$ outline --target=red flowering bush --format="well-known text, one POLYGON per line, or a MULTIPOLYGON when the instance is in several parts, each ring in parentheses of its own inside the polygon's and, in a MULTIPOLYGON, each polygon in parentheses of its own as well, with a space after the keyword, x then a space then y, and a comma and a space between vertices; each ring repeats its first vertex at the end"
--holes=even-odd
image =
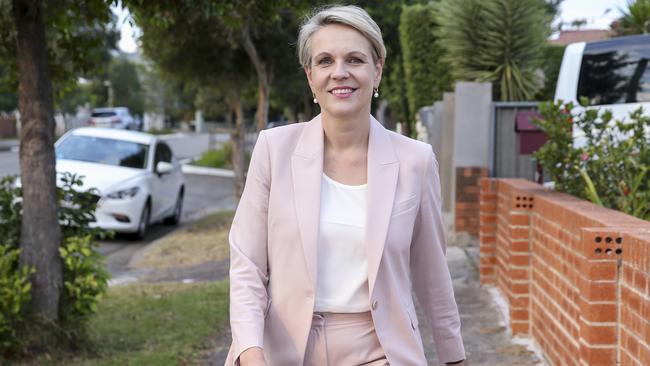
POLYGON ((534 121, 548 136, 548 142, 534 154, 554 182, 556 190, 565 192, 591 201, 600 205, 618 210, 643 219, 650 220, 650 140, 646 131, 650 131, 650 117, 641 108, 631 113, 625 122, 613 119, 611 111, 607 110, 600 111, 592 109, 576 114, 571 112, 574 108, 573 103, 549 102, 540 105, 541 119, 534 121), (580 148, 574 144, 575 136, 580 136, 580 148))

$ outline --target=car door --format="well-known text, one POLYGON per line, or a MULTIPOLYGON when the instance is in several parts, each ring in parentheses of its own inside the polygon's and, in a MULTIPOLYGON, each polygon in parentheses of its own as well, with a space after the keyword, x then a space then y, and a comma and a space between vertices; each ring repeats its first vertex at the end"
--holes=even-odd
POLYGON ((163 142, 157 142, 155 149, 153 170, 154 168, 154 174, 152 188, 152 221, 158 220, 164 217, 167 213, 171 212, 177 196, 176 187, 176 179, 174 175, 170 173, 166 174, 159 174, 156 170, 158 163, 162 161, 172 164, 172 154, 171 150, 167 144, 163 142))

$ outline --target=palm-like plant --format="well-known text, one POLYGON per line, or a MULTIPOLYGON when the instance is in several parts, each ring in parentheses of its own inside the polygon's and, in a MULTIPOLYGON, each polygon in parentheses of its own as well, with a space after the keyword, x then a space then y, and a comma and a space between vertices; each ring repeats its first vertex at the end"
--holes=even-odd
POLYGON ((627 5, 627 9, 621 9, 622 17, 620 21, 618 32, 621 35, 644 34, 650 33, 650 0, 640 0, 632 1, 628 0, 627 5))
POLYGON ((543 48, 550 30, 550 18, 543 0, 441 0, 438 5, 437 21, 439 25, 438 32, 439 42, 446 52, 445 57, 456 80, 492 82, 494 86, 494 92, 497 99, 510 101, 531 100, 536 92, 542 85, 537 71, 540 65, 543 48))

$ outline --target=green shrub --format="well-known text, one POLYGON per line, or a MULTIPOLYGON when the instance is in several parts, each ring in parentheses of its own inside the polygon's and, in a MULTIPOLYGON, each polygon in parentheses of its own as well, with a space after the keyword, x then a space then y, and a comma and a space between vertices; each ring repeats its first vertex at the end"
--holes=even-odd
POLYGON ((0 236, 2 243, 14 248, 18 248, 20 239, 22 214, 21 196, 21 190, 15 186, 15 176, 5 176, 0 181, 0 236))
POLYGON ((90 227, 90 223, 95 221, 95 213, 97 206, 99 192, 93 188, 83 191, 79 189, 83 186, 83 181, 81 177, 75 174, 66 173, 61 176, 61 185, 57 190, 57 196, 60 203, 58 212, 61 225, 63 244, 68 238, 75 237, 84 237, 89 236, 93 239, 102 239, 114 235, 100 228, 90 227))
MULTIPOLYGON (((97 203, 96 191, 92 189, 84 191, 79 190, 82 185, 82 178, 72 174, 64 174, 61 178, 62 186, 56 189, 60 204, 59 212, 62 234, 62 244, 59 250, 63 266, 64 290, 60 299, 59 314, 61 335, 73 343, 84 338, 88 316, 95 312, 100 298, 106 292, 109 275, 105 270, 95 240, 113 235, 98 228, 92 228, 88 225, 93 221, 97 203)), ((0 182, 0 234, 4 240, 0 248, 0 355, 22 344, 21 336, 28 333, 20 332, 29 322, 28 316, 24 309, 30 298, 30 285, 26 278, 37 269, 20 267, 18 261, 20 249, 22 207, 21 202, 21 189, 15 185, 15 177, 5 177, 0 182)))
POLYGON ((31 299, 31 285, 28 281, 28 276, 34 271, 27 268, 19 268, 18 261, 20 250, 12 247, 8 245, 0 244, 0 355, 6 350, 15 346, 17 339, 17 332, 24 319, 26 311, 26 306, 31 299))
MULTIPOLYGON (((573 103, 551 102, 540 104, 541 119, 535 121, 548 136, 548 142, 534 154, 537 159, 549 173, 556 189, 591 201, 602 206, 618 210, 646 220, 650 220, 650 179, 648 179, 650 166, 650 143, 645 131, 650 130, 650 116, 644 115, 641 108, 631 113, 626 123, 613 119, 611 110, 600 111, 591 109, 578 114, 571 114, 573 103), (574 147, 573 130, 584 133, 585 145, 579 148, 574 147)), ((584 106, 587 100, 582 100, 584 106)))
POLYGON ((93 242, 92 236, 88 235, 83 237, 72 236, 67 238, 59 250, 63 261, 64 273, 64 284, 65 290, 61 302, 61 317, 63 328, 67 333, 69 339, 80 339, 86 332, 85 325, 88 317, 97 312, 97 307, 107 288, 107 283, 110 275, 104 268, 101 256, 97 249, 97 243, 93 242))
POLYGON ((223 145, 221 149, 215 150, 210 150, 203 153, 201 157, 193 162, 194 165, 216 168, 232 168, 232 145, 229 141, 223 145))

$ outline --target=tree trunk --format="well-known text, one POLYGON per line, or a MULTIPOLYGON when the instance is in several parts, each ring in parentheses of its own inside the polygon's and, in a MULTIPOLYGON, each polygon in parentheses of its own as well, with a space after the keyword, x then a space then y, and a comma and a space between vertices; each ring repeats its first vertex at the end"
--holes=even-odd
POLYGON ((256 115, 257 125, 257 131, 258 133, 266 128, 268 123, 269 102, 270 94, 270 81, 261 79, 264 76, 260 76, 260 78, 258 85, 258 99, 256 115))
POLYGON ((232 164, 235 177, 234 181, 235 185, 235 199, 238 204, 243 192, 245 181, 245 143, 246 145, 245 137, 246 131, 245 131, 243 107, 241 97, 237 91, 236 95, 231 101, 231 106, 235 114, 235 118, 236 122, 235 127, 232 131, 231 135, 232 151, 232 164))
POLYGON ((20 159, 23 205, 20 266, 36 267, 36 273, 29 278, 32 284, 32 309, 38 321, 48 325, 58 319, 59 299, 62 288, 62 265, 58 251, 60 246, 61 236, 57 210, 55 163, 54 150, 54 128, 52 90, 47 54, 41 2, 37 0, 13 0, 13 15, 17 30, 17 60, 19 71, 19 105, 22 126, 21 130, 20 159))
POLYGON ((267 64, 260 58, 256 48, 252 40, 248 26, 245 26, 242 31, 242 35, 243 47, 254 67, 255 68, 258 80, 258 101, 256 114, 257 128, 257 132, 263 130, 267 127, 270 95, 272 78, 272 74, 268 69, 267 64))

